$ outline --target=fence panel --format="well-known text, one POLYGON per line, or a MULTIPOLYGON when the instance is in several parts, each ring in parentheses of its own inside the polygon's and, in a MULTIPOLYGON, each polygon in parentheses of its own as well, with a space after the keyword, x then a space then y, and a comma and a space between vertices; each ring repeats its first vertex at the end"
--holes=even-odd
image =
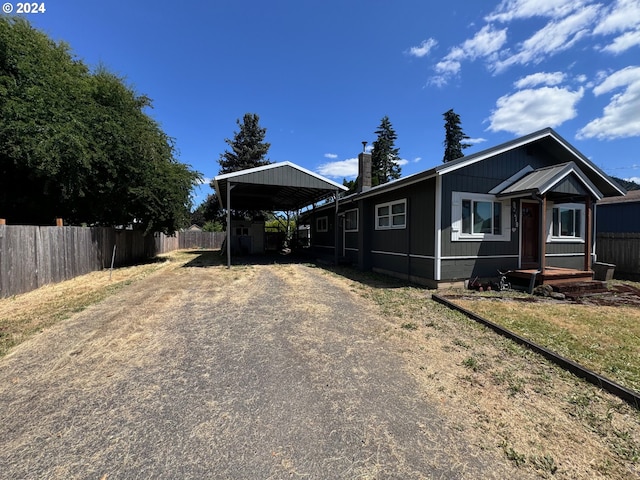
POLYGON ((614 276, 616 278, 640 281, 640 233, 598 233, 596 239, 596 251, 598 261, 616 265, 614 276))
POLYGON ((118 267, 138 263, 159 254, 187 248, 220 249, 225 236, 223 232, 199 232, 195 231, 179 232, 172 236, 161 234, 144 236, 141 231, 125 230, 118 230, 106 227, 52 227, 0 225, 0 298, 30 291, 46 284, 55 283, 94 271, 110 267, 115 245, 115 259, 114 266, 118 267))

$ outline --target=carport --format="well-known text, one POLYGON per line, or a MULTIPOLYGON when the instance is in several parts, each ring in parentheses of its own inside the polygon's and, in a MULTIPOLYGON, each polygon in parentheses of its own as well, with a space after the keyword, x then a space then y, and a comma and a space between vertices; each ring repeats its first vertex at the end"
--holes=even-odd
MULTIPOLYGON (((338 192, 348 190, 346 187, 287 161, 216 176, 214 180, 215 189, 218 194, 220 206, 227 210, 227 267, 231 266, 231 210, 299 211, 303 208, 334 196, 337 197, 338 192)), ((335 201, 335 214, 337 221, 338 202, 335 201)))

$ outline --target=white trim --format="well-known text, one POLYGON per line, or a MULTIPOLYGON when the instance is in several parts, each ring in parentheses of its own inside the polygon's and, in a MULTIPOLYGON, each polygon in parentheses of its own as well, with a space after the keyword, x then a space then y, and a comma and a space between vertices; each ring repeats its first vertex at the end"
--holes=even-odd
POLYGON ((446 256, 442 257, 442 260, 460 260, 481 259, 490 259, 513 258, 518 258, 518 255, 489 255, 485 256, 446 256))
POLYGON ((437 176, 435 180, 435 244, 434 273, 434 278, 437 282, 441 280, 442 241, 442 176, 437 176))
POLYGON ((491 241, 508 242, 511 238, 511 201, 496 198, 494 195, 476 193, 452 191, 451 210, 451 242, 465 241, 476 242, 491 241), (469 200, 472 202, 484 202, 499 203, 501 206, 501 226, 499 235, 484 233, 466 233, 462 231, 462 201, 469 200))
POLYGON ((584 257, 584 252, 576 252, 574 253, 564 253, 550 254, 546 254, 545 257, 584 257))
POLYGON ((584 244, 585 242, 586 205, 578 203, 557 203, 549 202, 547 208, 546 243, 567 243, 584 244), (578 210, 580 213, 580 229, 579 236, 570 237, 568 236, 553 236, 553 208, 565 208, 571 210, 578 210))
POLYGON ((358 252, 359 250, 358 248, 346 247, 344 249, 345 251, 349 251, 358 252))
POLYGON ((402 199, 378 204, 374 205, 375 225, 375 230, 393 230, 406 229, 408 220, 407 203, 406 198, 402 199), (393 217, 401 215, 404 217, 404 223, 401 225, 393 225, 393 217), (400 214, 393 214, 393 206, 398 205, 403 204, 403 212, 400 214), (388 217, 389 221, 389 225, 385 226, 379 226, 379 218, 388 217), (388 207, 389 211, 388 215, 378 215, 378 210, 384 207, 388 207))
POLYGON ((528 165, 522 169, 498 185, 488 192, 490 194, 498 194, 507 187, 519 180, 526 175, 535 170, 529 165, 528 165))
POLYGON ((348 191, 347 187, 304 168, 289 161, 284 161, 282 162, 274 163, 229 173, 216 176, 213 181, 215 181, 227 179, 271 169, 288 166, 322 181, 326 182, 339 189, 344 191, 348 191))
POLYGON ((372 250, 371 253, 374 254, 387 255, 392 256, 396 256, 407 257, 410 255, 406 253, 393 252, 381 251, 376 250, 372 250))
POLYGON ((422 255, 414 254, 410 254, 409 257, 412 258, 422 259, 435 260, 436 257, 434 256, 422 255))

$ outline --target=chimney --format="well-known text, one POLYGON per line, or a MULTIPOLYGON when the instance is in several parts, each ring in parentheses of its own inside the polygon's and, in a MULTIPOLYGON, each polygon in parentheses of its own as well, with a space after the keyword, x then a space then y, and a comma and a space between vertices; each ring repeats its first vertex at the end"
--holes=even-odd
POLYGON ((358 156, 358 174, 357 183, 358 181, 357 189, 358 193, 363 192, 371 188, 372 184, 372 161, 371 154, 366 152, 366 146, 367 142, 362 142, 363 146, 363 151, 358 156))

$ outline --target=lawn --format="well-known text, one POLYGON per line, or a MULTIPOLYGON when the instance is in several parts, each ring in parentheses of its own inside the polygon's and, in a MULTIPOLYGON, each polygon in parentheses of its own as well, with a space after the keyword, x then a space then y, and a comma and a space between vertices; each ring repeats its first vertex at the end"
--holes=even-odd
POLYGON ((531 297, 525 294, 505 296, 497 293, 476 294, 448 297, 452 302, 580 364, 629 388, 640 391, 640 308, 622 305, 618 306, 604 306, 591 303, 580 304, 568 302, 548 301, 531 301, 531 297))

